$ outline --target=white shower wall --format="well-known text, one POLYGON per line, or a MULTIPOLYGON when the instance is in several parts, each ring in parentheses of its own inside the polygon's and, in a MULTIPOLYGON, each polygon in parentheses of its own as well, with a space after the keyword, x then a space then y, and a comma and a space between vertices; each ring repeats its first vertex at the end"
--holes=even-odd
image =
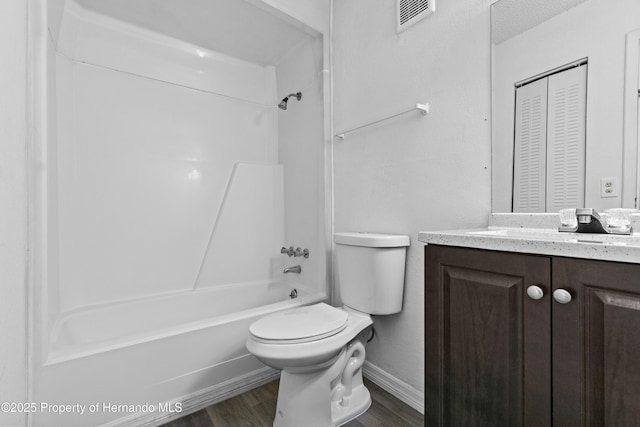
POLYGON ((326 264, 326 242, 317 236, 326 236, 324 180, 317 178, 324 175, 323 107, 323 94, 328 73, 323 67, 322 41, 317 38, 309 37, 276 65, 277 87, 280 94, 302 91, 302 97, 300 101, 290 98, 287 111, 279 111, 278 159, 284 168, 285 216, 285 244, 309 249, 311 254, 310 259, 294 258, 286 260, 287 265, 301 264, 302 270, 300 280, 310 285, 315 280, 326 277, 326 273, 323 269, 326 264))
POLYGON ((57 46, 56 62, 57 160, 59 243, 59 312, 105 303, 200 287, 263 279, 272 276, 270 257, 282 245, 284 216, 281 167, 278 163, 278 126, 275 106, 275 67, 256 65, 188 44, 83 9, 68 1, 57 46), (228 248, 229 260, 245 259, 234 272, 221 271, 215 257, 228 248), (255 195, 274 196, 272 204, 258 208, 255 195), (218 222, 249 211, 242 222, 218 222), (263 230, 258 244, 247 244, 246 238, 263 230), (245 249, 241 258, 232 256, 239 253, 239 241, 245 249), (215 224, 218 238, 210 239, 215 224))

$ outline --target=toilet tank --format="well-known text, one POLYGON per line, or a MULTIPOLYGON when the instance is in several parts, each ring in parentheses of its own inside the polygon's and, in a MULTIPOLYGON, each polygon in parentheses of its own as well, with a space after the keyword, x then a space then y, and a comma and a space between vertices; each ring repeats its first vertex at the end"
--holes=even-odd
POLYGON ((402 235, 344 232, 334 234, 336 261, 336 279, 341 298, 345 305, 361 312, 377 315, 391 314, 400 312, 402 308, 406 252, 406 248, 410 243, 409 236, 402 235))

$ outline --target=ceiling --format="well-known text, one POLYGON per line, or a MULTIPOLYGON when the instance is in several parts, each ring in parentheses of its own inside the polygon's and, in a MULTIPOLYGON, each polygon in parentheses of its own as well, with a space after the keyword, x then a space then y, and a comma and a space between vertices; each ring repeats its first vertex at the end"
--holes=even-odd
POLYGON ((535 26, 558 14, 576 6, 587 0, 500 0, 493 3, 491 9, 491 14, 492 42, 498 44, 535 26))
POLYGON ((187 42, 194 45, 262 65, 275 65, 293 48, 309 37, 309 33, 302 29, 302 24, 296 25, 267 10, 267 6, 259 7, 243 0, 108 0, 74 0, 80 5, 95 12, 187 42))

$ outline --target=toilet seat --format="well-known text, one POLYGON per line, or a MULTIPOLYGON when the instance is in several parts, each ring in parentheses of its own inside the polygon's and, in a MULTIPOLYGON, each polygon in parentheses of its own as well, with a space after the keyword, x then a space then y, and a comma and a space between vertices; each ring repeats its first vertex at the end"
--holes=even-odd
POLYGON ((250 333, 256 341, 272 344, 289 344, 302 343, 319 340, 336 334, 346 329, 348 314, 344 311, 323 303, 313 305, 295 308, 267 316, 253 323, 250 327, 250 333))

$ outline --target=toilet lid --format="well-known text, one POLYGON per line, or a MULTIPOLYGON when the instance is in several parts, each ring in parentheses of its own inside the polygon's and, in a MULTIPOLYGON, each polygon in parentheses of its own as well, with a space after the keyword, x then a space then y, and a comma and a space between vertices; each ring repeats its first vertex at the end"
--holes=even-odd
POLYGON ((323 303, 313 305, 301 307, 269 315, 253 323, 250 327, 250 332, 253 336, 264 340, 290 342, 302 342, 320 339, 336 334, 345 328, 348 316, 346 312, 323 303))

